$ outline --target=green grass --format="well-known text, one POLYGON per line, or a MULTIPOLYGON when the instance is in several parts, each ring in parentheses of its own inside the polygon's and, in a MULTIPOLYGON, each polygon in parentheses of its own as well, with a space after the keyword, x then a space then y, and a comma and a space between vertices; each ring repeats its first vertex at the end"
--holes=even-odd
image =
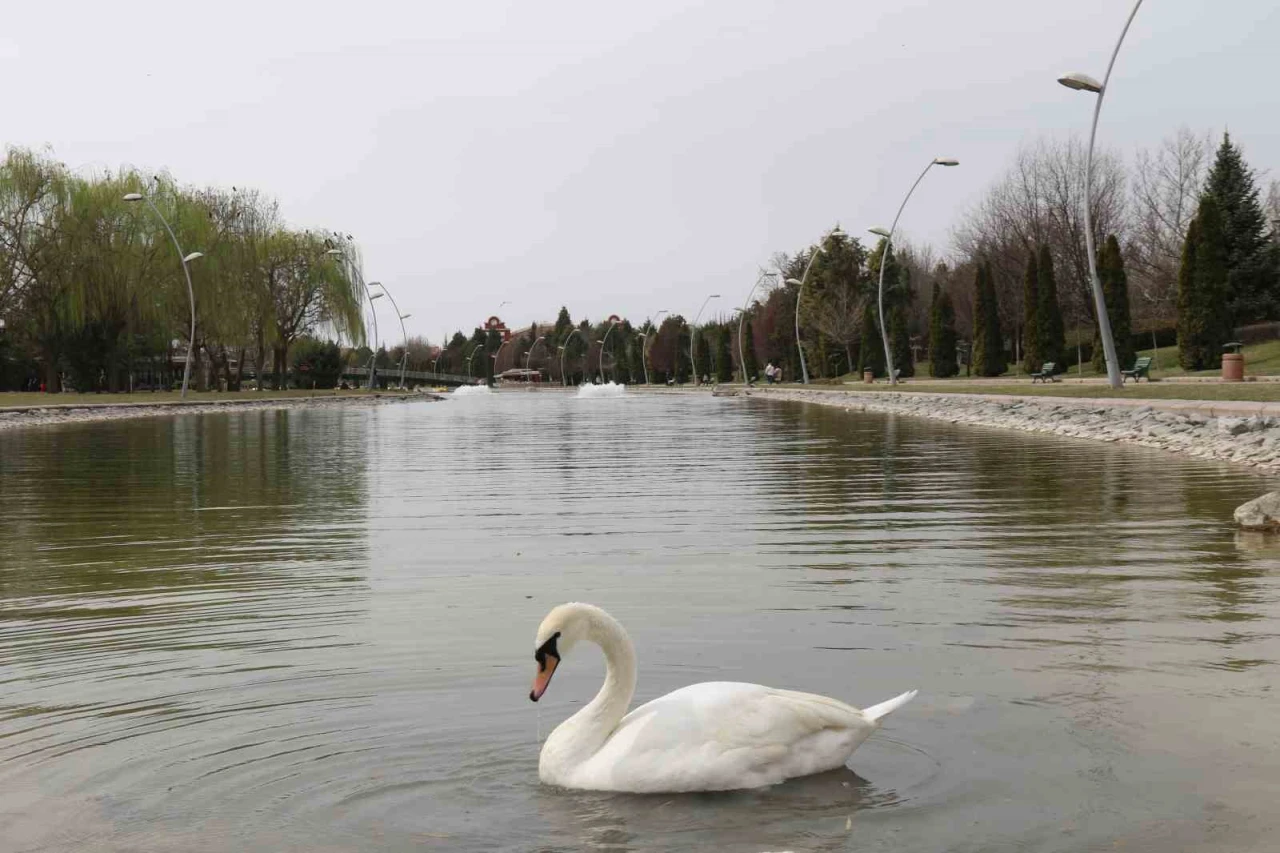
MULTIPOLYGON (((148 404, 177 403, 183 401, 179 391, 162 391, 147 393, 70 393, 50 394, 34 392, 0 392, 0 409, 7 408, 59 406, 78 407, 99 405, 148 404)), ((364 390, 336 391, 330 390, 243 391, 237 392, 188 392, 186 403, 213 403, 239 401, 260 401, 315 397, 352 396, 364 396, 372 393, 364 390)), ((392 395, 403 392, 389 391, 379 391, 374 393, 392 395)))
POLYGON ((884 393, 953 393, 958 394, 1077 397, 1092 398, 1164 399, 1220 401, 1280 402, 1280 382, 1252 383, 1157 383, 1126 384, 1121 390, 1114 390, 1104 384, 1042 384, 994 382, 970 383, 936 380, 926 381, 912 379, 895 387, 882 383, 868 385, 852 382, 845 386, 814 386, 815 390, 845 390, 884 393))

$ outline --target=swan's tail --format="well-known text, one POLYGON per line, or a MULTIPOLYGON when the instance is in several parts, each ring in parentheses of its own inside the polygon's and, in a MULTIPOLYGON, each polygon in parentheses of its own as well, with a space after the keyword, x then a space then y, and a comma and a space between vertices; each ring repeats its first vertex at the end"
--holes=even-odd
POLYGON ((874 723, 904 705, 916 697, 918 690, 911 690, 893 698, 862 710, 864 715, 874 723))

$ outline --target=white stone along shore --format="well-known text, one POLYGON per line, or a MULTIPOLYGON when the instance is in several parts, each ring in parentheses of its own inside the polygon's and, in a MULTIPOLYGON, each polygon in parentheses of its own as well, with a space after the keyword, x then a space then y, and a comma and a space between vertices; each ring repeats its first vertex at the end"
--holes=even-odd
POLYGON ((411 400, 440 399, 431 394, 418 393, 401 395, 328 395, 269 398, 260 400, 240 398, 217 401, 183 402, 178 401, 115 403, 80 405, 71 404, 21 407, 0 407, 0 430, 22 427, 153 417, 171 417, 179 415, 307 408, 368 407, 411 400))
POLYGON ((1194 458, 1226 461, 1269 471, 1280 471, 1280 404, 1227 401, 1204 401, 1027 397, 949 393, 937 394, 902 392, 776 388, 753 388, 748 394, 753 397, 801 401, 851 410, 921 417, 953 423, 1009 429, 1067 437, 1133 444, 1172 452, 1194 458))

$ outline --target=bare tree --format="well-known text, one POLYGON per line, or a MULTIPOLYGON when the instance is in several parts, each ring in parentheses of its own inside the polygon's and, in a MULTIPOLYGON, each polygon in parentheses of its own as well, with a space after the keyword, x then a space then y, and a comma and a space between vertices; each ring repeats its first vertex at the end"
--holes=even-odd
POLYGON ((1163 140, 1154 151, 1138 151, 1133 179, 1132 206, 1133 213, 1127 254, 1131 270, 1129 281, 1133 292, 1139 295, 1142 314, 1154 330, 1158 324, 1171 321, 1176 312, 1177 278, 1186 232, 1195 214, 1204 185, 1211 147, 1208 136, 1198 136, 1185 126, 1163 140))

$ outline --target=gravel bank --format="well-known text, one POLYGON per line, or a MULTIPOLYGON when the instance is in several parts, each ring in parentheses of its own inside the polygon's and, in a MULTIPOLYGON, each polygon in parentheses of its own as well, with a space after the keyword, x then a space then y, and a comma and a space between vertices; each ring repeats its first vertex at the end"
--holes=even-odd
POLYGON ((115 420, 148 417, 170 417, 180 415, 305 408, 370 407, 411 400, 442 399, 434 395, 421 393, 404 395, 290 397, 258 400, 252 399, 236 399, 214 402, 197 402, 187 403, 167 401, 152 403, 108 403, 84 406, 66 405, 0 408, 0 430, 27 427, 115 420))
POLYGON ((1110 442, 1121 442, 1168 451, 1195 458, 1227 461, 1269 471, 1280 470, 1280 405, 1251 403, 1204 403, 1193 401, 1152 401, 1061 398, 997 397, 962 394, 926 394, 790 389, 752 389, 750 396, 808 402, 851 410, 923 417, 947 422, 1009 429, 1110 442))

